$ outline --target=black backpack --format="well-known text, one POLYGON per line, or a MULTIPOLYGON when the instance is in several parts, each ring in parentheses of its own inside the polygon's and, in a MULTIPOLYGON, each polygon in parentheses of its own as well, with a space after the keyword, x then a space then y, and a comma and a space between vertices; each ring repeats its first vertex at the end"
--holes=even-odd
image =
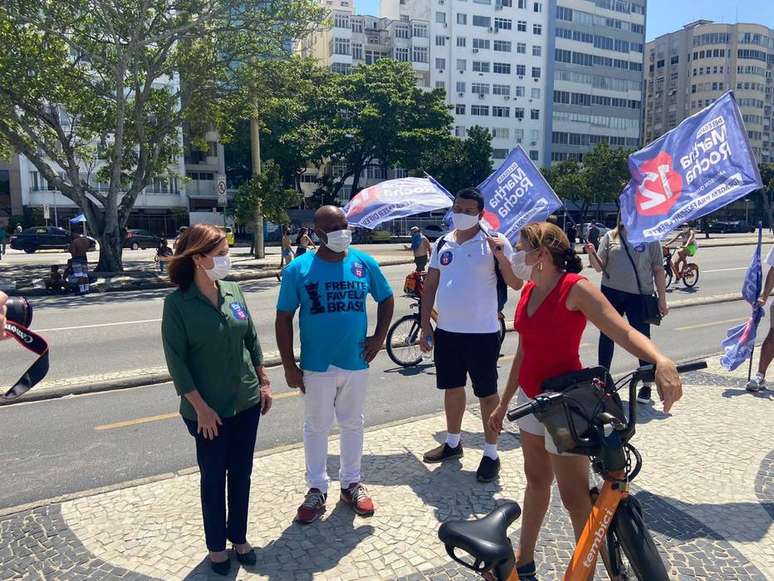
MULTIPOLYGON (((498 313, 502 312, 508 300, 508 287, 503 277, 497 260, 494 256, 492 256, 494 263, 494 269, 497 280, 496 286, 497 290, 497 303, 498 313)), ((436 252, 440 253, 442 247, 446 244, 445 235, 440 237, 437 240, 436 252)))

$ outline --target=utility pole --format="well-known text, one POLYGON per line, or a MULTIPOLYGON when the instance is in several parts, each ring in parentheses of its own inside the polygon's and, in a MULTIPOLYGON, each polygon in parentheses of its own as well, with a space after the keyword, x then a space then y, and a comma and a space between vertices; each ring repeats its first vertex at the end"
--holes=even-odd
MULTIPOLYGON (((260 126, 257 117, 253 115, 250 121, 251 153, 252 163, 252 174, 255 179, 261 175, 260 133, 260 126)), ((257 204, 255 218, 255 232, 254 257, 259 259, 265 257, 263 217, 262 214, 261 200, 259 199, 257 204)))

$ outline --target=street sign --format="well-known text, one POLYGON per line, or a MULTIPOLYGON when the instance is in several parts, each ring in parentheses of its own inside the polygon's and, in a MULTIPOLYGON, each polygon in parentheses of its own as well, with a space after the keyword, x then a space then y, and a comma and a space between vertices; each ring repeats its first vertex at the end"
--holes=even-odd
POLYGON ((216 189, 218 205, 221 206, 227 206, 227 192, 226 175, 218 175, 216 179, 216 189))
POLYGON ((45 220, 49 220, 50 218, 50 207, 48 204, 44 204, 43 209, 43 215, 45 220))

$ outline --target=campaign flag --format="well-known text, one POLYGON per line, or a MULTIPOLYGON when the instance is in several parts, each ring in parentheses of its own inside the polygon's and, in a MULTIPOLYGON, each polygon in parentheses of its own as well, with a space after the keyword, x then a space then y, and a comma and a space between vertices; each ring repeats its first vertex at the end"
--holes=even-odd
POLYGON ((411 177, 384 181, 360 191, 343 209, 350 225, 371 229, 386 221, 432 211, 448 208, 453 204, 452 199, 447 191, 431 178, 417 178, 411 177))
POLYGON ((730 371, 734 370, 751 357, 756 338, 758 326, 764 314, 764 308, 757 305, 757 301, 762 291, 763 280, 761 262, 762 224, 759 224, 758 237, 758 243, 745 276, 742 289, 742 298, 752 306, 751 317, 746 321, 730 329, 721 344, 725 352, 720 358, 721 366, 730 371))
POLYGON ((660 240, 671 231, 688 221, 700 218, 762 187, 761 177, 747 137, 742 118, 732 92, 728 91, 708 107, 686 119, 677 127, 629 157, 630 181, 619 198, 622 216, 628 239, 636 243, 660 240))
POLYGON ((499 168, 483 181, 478 187, 484 198, 485 208, 483 220, 491 231, 496 231, 506 236, 512 243, 516 244, 521 229, 528 224, 544 220, 555 210, 563 205, 539 170, 529 158, 521 145, 517 145, 499 168))

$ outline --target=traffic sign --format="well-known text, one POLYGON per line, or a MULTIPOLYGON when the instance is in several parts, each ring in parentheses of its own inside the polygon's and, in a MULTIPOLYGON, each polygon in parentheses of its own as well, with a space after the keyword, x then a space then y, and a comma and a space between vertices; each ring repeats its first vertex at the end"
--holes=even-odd
POLYGON ((226 175, 218 175, 216 181, 216 190, 218 202, 218 205, 223 206, 227 205, 227 190, 226 175))
POLYGON ((50 207, 48 204, 44 204, 43 209, 43 215, 45 220, 49 220, 50 218, 50 207))

